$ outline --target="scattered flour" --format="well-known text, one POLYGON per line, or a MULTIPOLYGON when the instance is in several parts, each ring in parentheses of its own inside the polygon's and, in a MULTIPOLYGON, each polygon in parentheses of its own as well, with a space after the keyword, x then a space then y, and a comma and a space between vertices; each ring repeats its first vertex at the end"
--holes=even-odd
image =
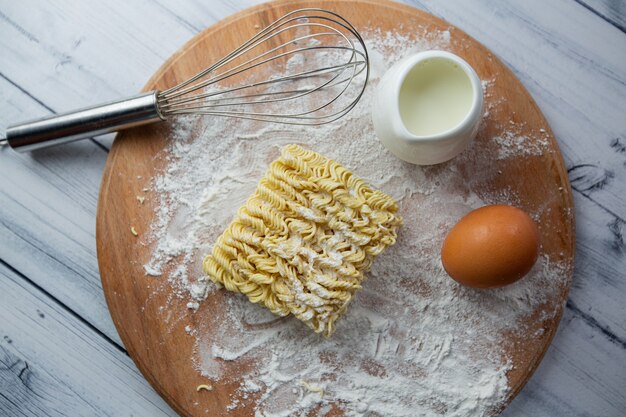
MULTIPOLYGON (((534 138, 532 139, 526 136, 516 134, 510 131, 506 131, 502 135, 496 136, 493 139, 499 146, 497 158, 499 160, 507 159, 513 156, 535 156, 543 154, 549 147, 549 141, 545 138, 540 139, 534 138)), ((543 132, 545 135, 545 130, 542 128, 543 132)))
MULTIPOLYGON (((402 57, 419 50, 450 47, 450 31, 420 34, 417 41, 395 33, 372 32, 365 35, 371 61, 371 81, 360 103, 348 115, 333 124, 316 127, 261 125, 256 122, 227 119, 180 118, 171 125, 171 144, 163 155, 167 166, 151 185, 160 200, 146 243, 152 245, 152 256, 144 266, 147 275, 168 279, 173 296, 189 300, 188 307, 194 310, 209 299, 220 306, 185 330, 197 340, 195 363, 199 372, 216 382, 239 382, 226 411, 251 404, 257 417, 325 415, 339 407, 346 416, 486 416, 498 413, 510 393, 506 375, 512 362, 505 354, 504 332, 522 331, 520 321, 558 293, 564 286, 563 266, 543 256, 526 279, 503 289, 484 291, 462 287, 445 275, 439 259, 439 249, 446 232, 463 214, 485 204, 517 201, 514 191, 486 194, 474 191, 498 176, 502 167, 483 154, 496 148, 497 161, 520 155, 531 156, 541 154, 542 146, 527 147, 527 138, 515 136, 515 129, 503 130, 491 140, 475 141, 467 151, 449 163, 431 167, 418 167, 395 159, 376 139, 369 114, 373 88, 388 66, 402 57), (367 182, 398 199, 405 222, 396 244, 379 257, 331 339, 313 333, 296 319, 277 317, 239 295, 220 290, 202 275, 200 262, 241 204, 254 191, 257 182, 282 146, 291 143, 299 143, 344 164, 367 182)), ((557 306, 543 310, 543 318, 551 318, 557 306)), ((488 91, 497 80, 484 81, 483 88, 488 91)), ((533 331, 539 336, 544 332, 540 322, 533 331)), ((300 60, 290 60, 288 66, 304 65, 300 60)), ((498 100, 487 93, 487 102, 498 100)))

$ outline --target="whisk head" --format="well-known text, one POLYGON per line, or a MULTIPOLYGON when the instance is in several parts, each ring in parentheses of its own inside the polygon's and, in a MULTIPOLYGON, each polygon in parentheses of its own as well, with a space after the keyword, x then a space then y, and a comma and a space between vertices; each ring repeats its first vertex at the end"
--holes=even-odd
POLYGON ((331 122, 343 116, 355 106, 363 94, 369 74, 368 54, 362 37, 348 21, 334 12, 317 8, 307 8, 293 11, 276 20, 226 56, 189 79, 176 86, 158 93, 158 105, 162 116, 194 114, 231 117, 288 124, 307 125, 317 125, 331 122))

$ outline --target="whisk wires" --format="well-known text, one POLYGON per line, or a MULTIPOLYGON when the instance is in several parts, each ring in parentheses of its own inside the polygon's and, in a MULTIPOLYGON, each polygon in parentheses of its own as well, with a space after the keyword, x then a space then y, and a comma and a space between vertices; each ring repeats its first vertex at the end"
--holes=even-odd
POLYGON ((352 109, 363 94, 369 74, 367 49, 361 36, 349 22, 334 12, 317 8, 308 8, 293 11, 276 20, 226 56, 189 79, 158 94, 159 109, 164 116, 190 114, 232 117, 289 124, 312 125, 328 123, 341 117, 352 109))

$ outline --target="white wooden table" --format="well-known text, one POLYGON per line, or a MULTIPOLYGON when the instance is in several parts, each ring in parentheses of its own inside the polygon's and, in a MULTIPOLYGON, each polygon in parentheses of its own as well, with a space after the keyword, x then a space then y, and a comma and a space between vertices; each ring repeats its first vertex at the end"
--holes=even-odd
MULTIPOLYGON (((482 42, 510 66, 535 98, 555 131, 565 158, 575 196, 577 228, 577 251, 575 277, 564 317, 548 353, 530 382, 505 412, 504 416, 624 416, 626 411, 626 0, 559 0, 505 1, 424 0, 411 3, 449 21, 482 42)), ((107 137, 21 156, 7 149, 0 150, 0 416, 171 416, 176 415, 142 377, 126 353, 108 313, 100 283, 95 250, 95 216, 100 178, 112 138, 107 137)), ((220 19, 258 1, 76 0, 0 0, 0 134, 12 123, 136 93, 156 69, 190 37, 220 19)))

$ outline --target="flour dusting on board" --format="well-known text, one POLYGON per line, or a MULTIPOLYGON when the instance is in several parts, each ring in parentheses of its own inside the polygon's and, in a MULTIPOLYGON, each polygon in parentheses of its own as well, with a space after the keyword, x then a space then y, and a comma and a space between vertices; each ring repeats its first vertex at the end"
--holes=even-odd
MULTIPOLYGON (((371 62, 371 82, 358 106, 340 121, 318 127, 290 127, 227 119, 178 119, 172 126, 172 142, 163 157, 167 159, 166 169, 151 184, 161 198, 147 243, 154 249, 145 266, 146 273, 169 281, 173 296, 186 299, 201 325, 185 327, 188 335, 197 339, 196 355, 193 359, 199 372, 212 380, 213 387, 226 382, 239 384, 223 413, 244 407, 250 415, 270 417, 325 415, 338 407, 347 416, 487 416, 498 412, 510 391, 506 375, 512 360, 503 355, 504 332, 521 331, 520 321, 556 295, 563 285, 565 267, 543 255, 528 277, 509 287, 487 291, 464 288, 444 274, 438 252, 446 232, 463 214, 484 204, 517 202, 516 193, 510 190, 480 195, 474 190, 499 175, 497 161, 509 158, 540 156, 544 142, 534 140, 531 148, 524 147, 528 139, 518 135, 516 126, 502 126, 499 133, 486 141, 478 141, 452 162, 432 167, 419 167, 397 160, 376 140, 369 114, 373 88, 388 66, 409 53, 432 48, 447 49, 453 41, 449 31, 420 34, 418 42, 395 33, 372 32, 365 35, 371 62), (400 230, 397 244, 378 257, 331 339, 316 334, 292 317, 280 318, 238 294, 220 290, 201 274, 201 260, 249 195, 282 146, 295 142, 340 162, 365 181, 398 199, 405 224, 400 230), (496 155, 485 154, 489 140, 498 146, 496 155), (202 307, 209 303, 220 305, 207 314, 202 307)), ((556 307, 543 309, 538 322, 556 313, 556 307)), ((487 110, 492 112, 497 98, 487 94, 487 110)), ((483 83, 487 90, 498 79, 483 83)), ((542 214, 538 208, 532 215, 536 218, 542 214)))

